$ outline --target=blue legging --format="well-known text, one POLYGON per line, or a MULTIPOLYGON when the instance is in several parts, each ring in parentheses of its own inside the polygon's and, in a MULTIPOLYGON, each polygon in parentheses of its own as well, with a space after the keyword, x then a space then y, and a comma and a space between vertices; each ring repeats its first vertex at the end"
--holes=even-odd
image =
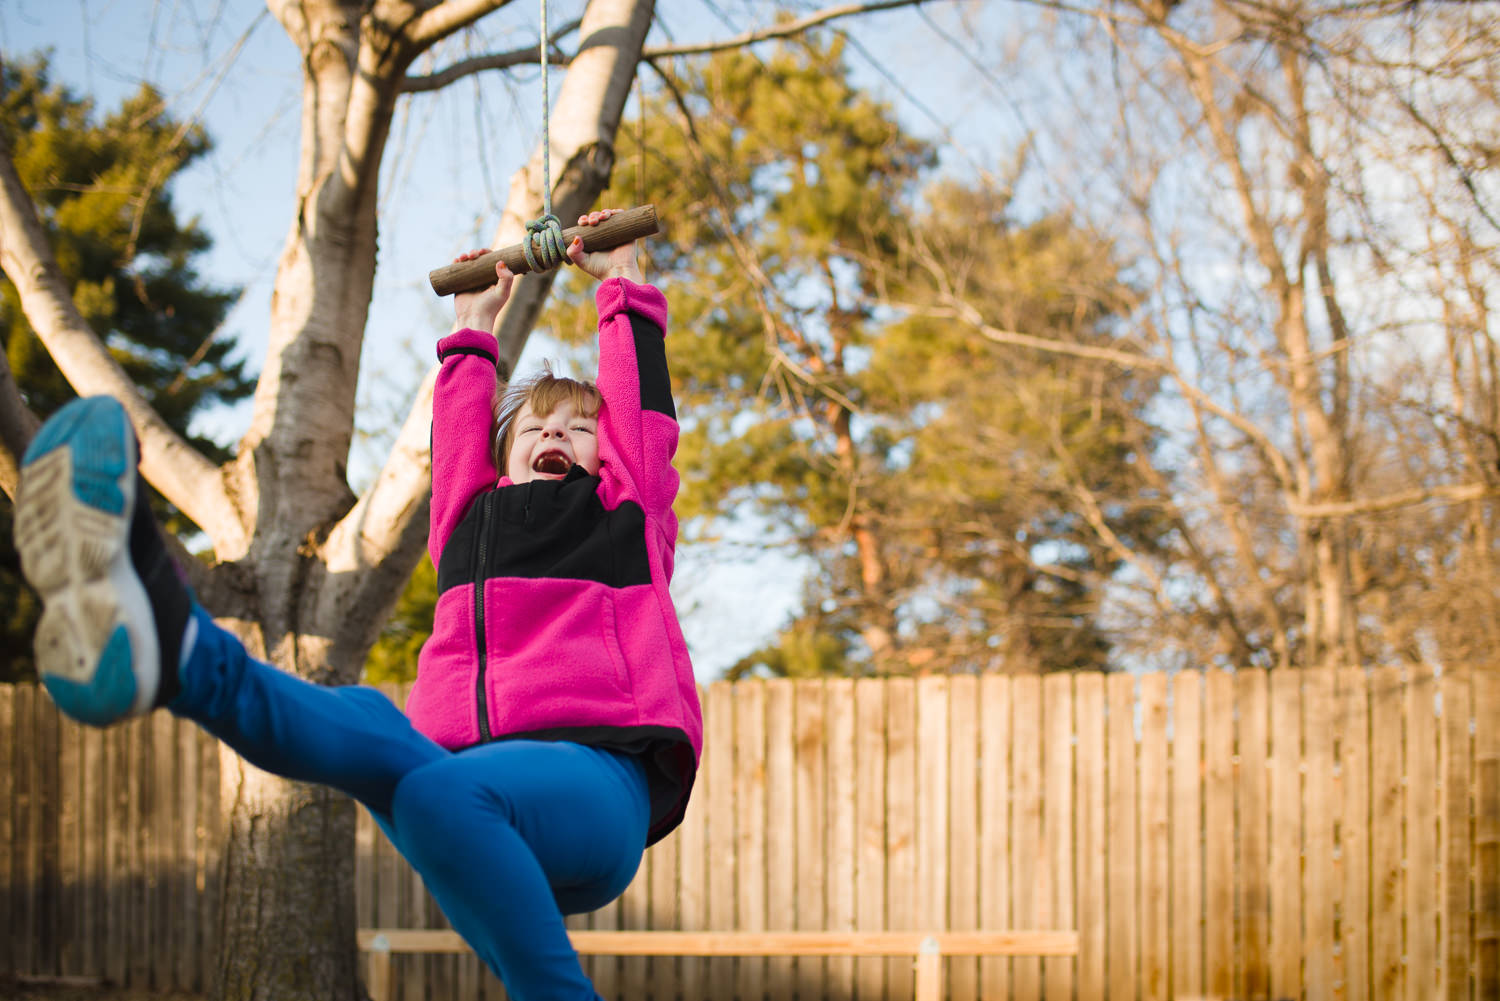
POLYGON ((632 756, 571 743, 512 740, 451 752, 422 735, 384 695, 368 687, 324 687, 305 682, 251 658, 236 637, 216 626, 206 613, 195 607, 198 636, 181 674, 183 689, 168 708, 193 720, 259 768, 288 778, 331 786, 361 802, 420 876, 451 923, 518 1001, 597 1001, 598 995, 583 972, 564 927, 563 914, 595 910, 622 894, 640 864, 649 820, 649 796, 643 764, 632 756))

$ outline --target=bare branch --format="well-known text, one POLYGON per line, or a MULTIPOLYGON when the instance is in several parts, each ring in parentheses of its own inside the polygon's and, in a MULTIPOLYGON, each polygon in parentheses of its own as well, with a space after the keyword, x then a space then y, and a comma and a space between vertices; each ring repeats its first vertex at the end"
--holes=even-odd
POLYGON ((879 0, 879 2, 847 4, 815 12, 799 19, 783 22, 772 27, 752 30, 725 40, 652 47, 643 50, 643 59, 651 59, 710 53, 743 47, 763 41, 796 36, 814 27, 841 18, 923 4, 927 0, 879 0))
MULTIPOLYGON (((401 93, 419 93, 439 90, 459 80, 480 72, 492 70, 502 70, 538 62, 539 53, 536 46, 527 46, 502 53, 495 53, 467 59, 432 74, 405 77, 400 87, 401 93)), ((567 57, 555 53, 549 55, 549 66, 568 66, 572 61, 567 57)), ((578 21, 571 26, 576 28, 578 21)))
MULTIPOLYGON (((483 71, 509 69, 516 66, 533 64, 539 61, 538 45, 528 45, 505 52, 473 57, 431 74, 407 76, 400 85, 401 93, 418 93, 439 90, 461 79, 483 71)), ((554 31, 549 38, 549 50, 560 39, 577 30, 582 21, 575 20, 554 31)), ((571 66, 572 58, 560 53, 550 52, 548 61, 551 66, 571 66)))
POLYGON ((1500 497, 1500 486, 1483 483, 1467 483, 1418 488, 1378 497, 1338 502, 1312 503, 1288 502, 1289 509, 1295 516, 1310 520, 1324 520, 1379 513, 1426 504, 1461 504, 1483 499, 1500 497))

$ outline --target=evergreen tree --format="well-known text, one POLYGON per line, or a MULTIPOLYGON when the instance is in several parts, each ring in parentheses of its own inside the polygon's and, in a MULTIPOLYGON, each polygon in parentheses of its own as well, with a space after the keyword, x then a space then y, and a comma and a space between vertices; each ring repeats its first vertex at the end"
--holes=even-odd
MULTIPOLYGON (((205 283, 193 262, 212 245, 195 221, 178 219, 168 188, 174 175, 210 150, 202 128, 182 126, 168 115, 160 95, 147 85, 99 121, 92 102, 51 81, 46 56, 0 65, 0 127, 6 130, 18 172, 37 205, 40 218, 81 313, 108 344, 116 360, 166 422, 185 436, 194 413, 248 397, 254 386, 229 340, 213 337, 238 292, 205 283)), ((20 307, 15 286, 0 280, 0 344, 29 407, 44 418, 74 396, 40 343, 20 307)), ((0 554, 0 602, 8 611, 0 625, 0 681, 32 678, 31 635, 39 608, 20 576, 18 559, 10 545, 11 505, 0 498, 0 535, 8 541, 0 554)), ((229 450, 200 436, 189 439, 207 454, 222 461, 229 450)))

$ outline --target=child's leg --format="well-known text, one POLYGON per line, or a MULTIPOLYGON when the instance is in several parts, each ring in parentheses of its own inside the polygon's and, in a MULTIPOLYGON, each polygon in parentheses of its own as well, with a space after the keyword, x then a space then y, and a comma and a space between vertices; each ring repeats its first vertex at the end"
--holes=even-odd
POLYGON ((44 424, 24 456, 14 527, 25 573, 46 603, 36 638, 38 668, 47 689, 62 710, 79 721, 101 727, 163 705, 196 720, 259 766, 288 777, 332 785, 384 813, 397 783, 409 770, 448 754, 416 731, 390 701, 369 689, 329 689, 308 684, 251 659, 234 636, 219 629, 192 599, 170 558, 141 493, 135 436, 121 405, 109 397, 72 400, 44 424))
POLYGON ((649 822, 649 798, 644 770, 638 760, 612 752, 566 743, 504 741, 467 750, 409 773, 397 789, 389 832, 400 851, 415 867, 451 923, 503 982, 514 1001, 597 1001, 598 996, 582 970, 563 923, 563 914, 597 909, 622 893, 639 866, 649 822))
POLYGON ((206 611, 195 605, 193 611, 197 634, 180 674, 181 691, 167 706, 173 713, 193 720, 259 768, 287 778, 330 786, 355 798, 377 814, 389 814, 396 785, 412 770, 452 755, 420 732, 386 696, 372 688, 356 686, 328 687, 306 682, 250 657, 236 637, 216 625, 206 611))

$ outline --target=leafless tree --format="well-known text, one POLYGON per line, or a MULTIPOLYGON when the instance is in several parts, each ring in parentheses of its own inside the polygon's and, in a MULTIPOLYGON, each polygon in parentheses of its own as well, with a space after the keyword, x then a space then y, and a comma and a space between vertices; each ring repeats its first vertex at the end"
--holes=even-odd
MULTIPOLYGON (((1068 112, 1030 122, 1031 168, 1045 197, 1061 200, 1127 263, 1139 296, 1113 350, 1086 356, 1161 376, 1170 402, 1137 437, 1161 484, 1161 514, 1177 526, 1178 545, 1167 560, 1121 551, 1131 569, 1114 584, 1114 625, 1123 648, 1146 662, 1294 666, 1432 660, 1463 664, 1491 645, 1495 630, 1496 390, 1493 301, 1499 283, 1500 195, 1492 179, 1500 128, 1495 81, 1500 70, 1494 4, 1151 2, 1046 6, 1007 52, 1015 68, 995 85, 1009 99, 1068 112)), ((970 324, 977 335, 1022 350, 1080 352, 985 316, 953 283, 932 282, 939 296, 917 305, 970 324)))

